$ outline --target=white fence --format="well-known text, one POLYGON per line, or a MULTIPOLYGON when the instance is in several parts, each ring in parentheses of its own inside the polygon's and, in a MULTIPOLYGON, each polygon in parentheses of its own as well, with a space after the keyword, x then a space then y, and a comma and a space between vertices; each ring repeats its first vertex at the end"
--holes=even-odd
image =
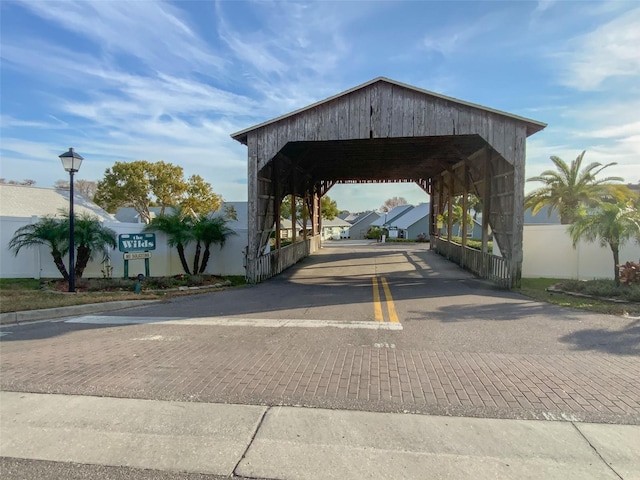
MULTIPOLYGON (((600 278, 613 278, 613 255, 609 247, 601 248, 598 242, 592 243, 581 241, 574 247, 571 239, 567 231, 567 225, 526 225, 524 229, 523 246, 523 277, 530 278, 542 277, 586 280, 600 278)), ((631 239, 620 251, 620 263, 631 261, 638 262, 640 258, 640 245, 631 239)))
MULTIPOLYGON (((16 257, 8 248, 8 244, 17 229, 27 224, 37 222, 39 217, 0 217, 0 278, 60 278, 61 276, 54 264, 50 252, 46 247, 32 248, 23 248, 16 257)), ((244 250, 247 244, 247 230, 236 230, 237 235, 230 236, 222 249, 218 246, 212 247, 211 254, 205 273, 221 275, 245 275, 244 250)), ((168 276, 184 273, 176 251, 168 246, 166 236, 156 231, 156 249, 151 252, 150 276, 168 276)), ((103 224, 120 234, 141 233, 143 225, 115 222, 103 224)), ((112 277, 116 278, 124 276, 124 264, 123 253, 115 249, 111 254, 112 277)), ((97 278, 103 276, 101 259, 98 254, 95 259, 89 263, 84 273, 83 278, 97 278)), ((129 260, 129 275, 132 277, 145 272, 144 260, 129 260)), ((191 269, 196 245, 190 244, 186 249, 186 258, 191 269)), ((63 260, 68 266, 68 257, 63 260)))

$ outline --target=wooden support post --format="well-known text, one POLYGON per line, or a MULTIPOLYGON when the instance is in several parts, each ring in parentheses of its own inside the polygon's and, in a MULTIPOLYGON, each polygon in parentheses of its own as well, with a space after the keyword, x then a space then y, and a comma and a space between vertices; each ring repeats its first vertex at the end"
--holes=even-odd
MULTIPOLYGON (((431 241, 435 235, 436 229, 437 229, 436 220, 437 207, 435 204, 436 198, 431 179, 430 184, 431 186, 429 196, 430 207, 429 210, 429 222, 427 235, 429 236, 429 241, 431 241)), ((430 244, 430 250, 434 246, 430 244)))
POLYGON ((259 254, 259 235, 258 196, 258 144, 256 134, 250 134, 247 139, 248 153, 248 243, 246 253, 246 278, 249 283, 253 283, 257 282, 257 258, 259 254))
POLYGON ((462 239, 461 241, 463 253, 461 257, 461 266, 464 267, 465 265, 465 255, 467 242, 467 238, 468 228, 467 219, 469 215, 468 197, 469 193, 469 168, 465 163, 464 170, 464 182, 463 193, 462 208, 463 212, 462 223, 462 239))
POLYGON ((485 157, 484 168, 483 205, 482 228, 482 251, 485 255, 483 257, 482 276, 485 278, 489 278, 488 248, 488 243, 491 209, 491 195, 492 171, 491 164, 493 154, 491 150, 485 157))
POLYGON ((308 201, 308 193, 306 185, 303 194, 303 201, 302 214, 303 234, 303 238, 306 242, 307 238, 307 219, 308 211, 307 213, 308 201))
POLYGON ((292 237, 292 243, 296 242, 297 233, 297 229, 296 206, 296 198, 295 193, 290 194, 291 202, 291 211, 292 237))
POLYGON ((520 287, 521 283, 523 258, 524 198, 526 143, 526 132, 524 127, 516 129, 516 140, 513 165, 514 170, 513 181, 513 192, 512 235, 511 254, 509 259, 511 272, 511 281, 509 287, 520 287))
POLYGON ((491 183, 492 179, 491 170, 492 153, 488 153, 485 157, 484 168, 484 181, 482 199, 483 204, 482 211, 483 209, 482 224, 482 253, 488 253, 488 243, 491 208, 491 183))
POLYGON ((448 190, 447 195, 447 202, 448 222, 448 226, 447 239, 450 243, 452 241, 453 219, 453 200, 454 184, 455 180, 453 175, 449 174, 448 190))
POLYGON ((274 166, 273 164, 274 174, 274 198, 275 214, 274 212, 275 220, 275 249, 278 250, 281 248, 281 214, 282 192, 281 184, 280 179, 280 165, 278 161, 274 159, 274 166))

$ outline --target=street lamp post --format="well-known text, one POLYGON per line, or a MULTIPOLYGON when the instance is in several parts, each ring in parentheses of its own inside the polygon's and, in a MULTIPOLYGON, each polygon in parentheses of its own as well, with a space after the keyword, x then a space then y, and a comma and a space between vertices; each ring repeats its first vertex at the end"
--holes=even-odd
POLYGON ((59 157, 65 170, 70 174, 70 200, 69 223, 69 285, 68 292, 75 292, 75 256, 74 233, 74 173, 78 172, 81 164, 83 160, 82 156, 75 152, 73 148, 69 148, 68 152, 62 153, 59 157))

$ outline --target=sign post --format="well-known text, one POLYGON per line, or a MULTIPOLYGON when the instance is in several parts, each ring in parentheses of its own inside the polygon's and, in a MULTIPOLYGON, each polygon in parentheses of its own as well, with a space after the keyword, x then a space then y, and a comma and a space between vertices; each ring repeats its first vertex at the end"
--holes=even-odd
POLYGON ((155 250, 156 246, 156 238, 154 233, 142 233, 138 234, 120 234, 118 238, 118 243, 119 251, 124 252, 124 278, 129 278, 129 260, 140 259, 145 259, 145 276, 150 277, 150 260, 151 255, 150 251, 155 250))

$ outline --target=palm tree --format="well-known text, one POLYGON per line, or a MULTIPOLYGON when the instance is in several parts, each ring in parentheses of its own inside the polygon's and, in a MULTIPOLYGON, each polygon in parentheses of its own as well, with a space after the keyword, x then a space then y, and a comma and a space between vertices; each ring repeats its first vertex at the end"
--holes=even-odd
POLYGON ((63 261, 62 257, 68 249, 68 223, 66 226, 62 220, 51 217, 45 217, 40 219, 37 223, 26 225, 18 229, 10 241, 8 246, 12 250, 16 256, 22 248, 31 248, 43 245, 48 247, 53 258, 54 263, 64 279, 68 281, 69 277, 68 273, 63 261))
POLYGON ((572 238, 574 247, 581 238, 589 242, 599 241, 601 247, 609 246, 612 252, 614 261, 614 280, 616 285, 620 285, 619 274, 619 249, 629 240, 634 238, 640 243, 640 211, 634 207, 632 201, 624 202, 603 202, 590 213, 583 209, 580 218, 568 228, 572 238))
MULTIPOLYGON (((458 236, 461 236, 462 224, 463 220, 465 216, 463 213, 463 208, 461 202, 461 197, 454 199, 452 206, 452 224, 457 225, 458 229, 458 236)), ((466 221, 467 225, 473 227, 474 218, 467 210, 466 215, 466 221)), ((448 224, 448 208, 443 215, 444 223, 448 224)))
POLYGON ((202 215, 197 218, 193 228, 193 234, 196 241, 196 250, 193 271, 194 273, 203 273, 207 266, 210 256, 210 248, 212 244, 218 244, 222 247, 229 236, 237 233, 227 226, 229 220, 225 217, 221 216, 211 217, 207 215, 202 215), (204 247, 204 251, 201 265, 198 267, 201 249, 201 242, 204 247))
POLYGON ((162 215, 153 218, 151 222, 144 227, 144 231, 160 231, 167 235, 169 245, 177 249, 181 264, 185 273, 191 274, 185 255, 185 247, 194 240, 193 231, 193 222, 191 217, 187 215, 180 209, 174 209, 174 213, 162 215))
POLYGON ((569 165, 556 155, 550 157, 557 170, 547 170, 536 176, 526 180, 543 182, 544 186, 528 194, 525 199, 525 208, 531 208, 534 215, 538 213, 543 207, 548 206, 550 215, 552 210, 558 209, 562 224, 571 224, 578 218, 577 211, 582 206, 595 205, 604 197, 608 197, 622 200, 626 193, 624 185, 613 185, 609 182, 623 181, 622 177, 608 177, 601 179, 595 179, 602 170, 616 164, 615 162, 604 165, 594 162, 581 169, 583 159, 586 152, 585 150, 569 165))
MULTIPOLYGON (((103 260, 109 257, 110 250, 115 249, 117 246, 115 231, 103 225, 98 218, 87 213, 74 219, 74 242, 77 247, 76 254, 75 275, 77 279, 81 278, 89 260, 93 259, 96 253, 102 254, 103 260)), ((67 214, 65 220, 62 222, 68 233, 69 225, 69 219, 67 214)))

